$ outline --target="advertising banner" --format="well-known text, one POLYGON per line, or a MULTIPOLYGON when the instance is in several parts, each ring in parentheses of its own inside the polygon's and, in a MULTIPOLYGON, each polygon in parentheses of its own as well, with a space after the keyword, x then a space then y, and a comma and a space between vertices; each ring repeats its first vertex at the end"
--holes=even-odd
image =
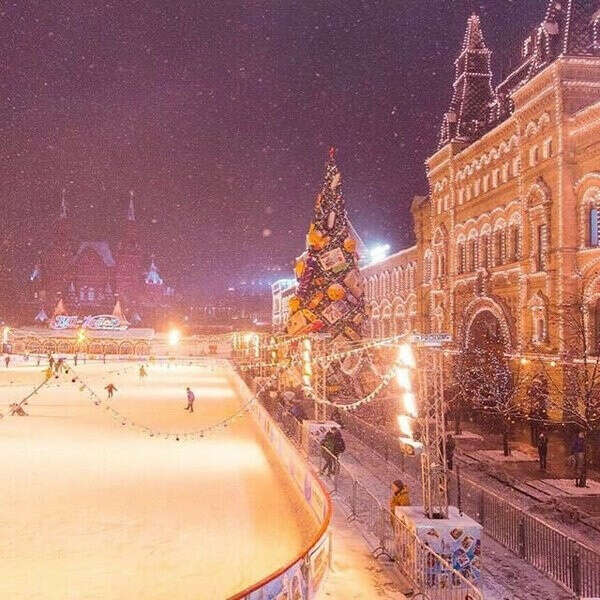
POLYGON ((246 596, 246 600, 308 600, 308 585, 307 581, 308 567, 305 559, 303 558, 296 563, 282 574, 275 579, 267 583, 260 589, 253 592, 246 596))

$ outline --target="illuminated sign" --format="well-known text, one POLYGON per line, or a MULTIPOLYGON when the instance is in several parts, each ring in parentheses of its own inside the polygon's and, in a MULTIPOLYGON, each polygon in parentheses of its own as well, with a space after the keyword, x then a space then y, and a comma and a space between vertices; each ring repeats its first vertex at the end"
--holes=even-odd
POLYGON ((50 322, 50 328, 55 329, 72 329, 77 328, 79 320, 77 316, 57 315, 50 322))
POLYGON ((122 322, 119 318, 113 315, 99 315, 95 316, 90 316, 85 318, 82 325, 83 328, 97 330, 120 330, 127 329, 127 324, 122 322))
POLYGON ((122 330, 127 329, 128 324, 117 317, 113 315, 103 315, 89 316, 81 319, 77 316, 57 315, 50 321, 49 328, 60 330, 71 329, 75 329, 80 326, 85 329, 96 330, 122 330))

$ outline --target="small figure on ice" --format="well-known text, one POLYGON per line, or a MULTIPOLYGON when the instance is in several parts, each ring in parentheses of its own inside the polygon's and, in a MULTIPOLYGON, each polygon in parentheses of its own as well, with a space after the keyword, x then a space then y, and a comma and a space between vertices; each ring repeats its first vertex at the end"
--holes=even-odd
POLYGON ((184 410, 189 410, 191 414, 193 411, 193 406, 195 399, 194 393, 192 391, 188 386, 186 389, 187 401, 188 403, 184 410))
POLYGON ((77 366, 78 362, 78 355, 76 352, 74 355, 74 366, 77 366))
POLYGON ((110 383, 104 388, 107 390, 107 395, 108 399, 112 398, 115 391, 118 391, 114 384, 110 383))
POLYGON ((8 355, 4 358, 5 362, 6 368, 9 368, 10 360, 10 356, 8 355))
POLYGON ((9 407, 9 415, 14 416, 25 416, 29 415, 25 411, 22 406, 22 403, 12 403, 9 407))
POLYGON ((144 365, 141 365, 140 369, 139 370, 139 375, 140 381, 144 381, 143 380, 147 375, 144 365))

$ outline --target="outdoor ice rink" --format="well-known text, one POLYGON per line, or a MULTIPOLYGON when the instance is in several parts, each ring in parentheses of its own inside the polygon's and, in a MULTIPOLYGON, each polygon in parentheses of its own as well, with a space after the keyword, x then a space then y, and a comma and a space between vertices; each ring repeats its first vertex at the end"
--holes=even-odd
MULTIPOLYGON (((150 438, 114 419, 71 379, 72 373, 53 380, 28 402, 27 417, 6 417, 8 404, 21 399, 43 379, 42 368, 31 365, 0 370, 0 410, 5 416, 0 421, 0 598, 13 600, 156 599, 222 599, 256 582, 294 558, 316 533, 317 527, 249 415, 237 420, 232 426, 199 440, 180 441, 150 438)), ((199 429, 235 412, 241 406, 224 372, 210 373, 193 366, 148 366, 148 378, 140 384, 136 365, 117 363, 79 365, 78 374, 105 400, 105 386, 112 381, 118 390, 110 404, 131 419, 156 430, 175 432, 199 429), (189 385, 196 394, 195 413, 185 412, 185 386, 189 385)))

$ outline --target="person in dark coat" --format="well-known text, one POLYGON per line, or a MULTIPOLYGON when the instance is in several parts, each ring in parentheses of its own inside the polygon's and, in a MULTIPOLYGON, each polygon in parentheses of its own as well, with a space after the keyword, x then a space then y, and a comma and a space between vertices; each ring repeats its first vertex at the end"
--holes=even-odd
POLYGON ((295 402, 292 406, 290 410, 291 414, 300 422, 301 422, 307 419, 305 412, 301 404, 295 402))
POLYGON ((333 432, 333 453, 335 457, 334 469, 337 473, 339 470, 339 458, 341 454, 345 451, 346 447, 343 437, 339 428, 335 428, 333 432))
POLYGON ((112 398, 113 397, 113 393, 118 390, 117 389, 112 383, 109 383, 105 388, 107 391, 108 399, 112 398))
POLYGON ((547 466, 547 462, 548 440, 547 436, 543 431, 538 435, 537 442, 537 446, 539 458, 540 470, 546 470, 547 466))
POLYGON ((335 470, 334 464, 335 454, 334 456, 335 444, 333 430, 329 430, 325 435, 321 443, 321 452, 325 462, 320 472, 322 474, 329 476, 333 474, 335 470))
POLYGON ((446 457, 446 462, 448 471, 453 469, 453 458, 456 445, 455 441, 452 434, 448 434, 444 442, 443 438, 440 442, 440 452, 443 457, 444 447, 445 445, 446 457))

